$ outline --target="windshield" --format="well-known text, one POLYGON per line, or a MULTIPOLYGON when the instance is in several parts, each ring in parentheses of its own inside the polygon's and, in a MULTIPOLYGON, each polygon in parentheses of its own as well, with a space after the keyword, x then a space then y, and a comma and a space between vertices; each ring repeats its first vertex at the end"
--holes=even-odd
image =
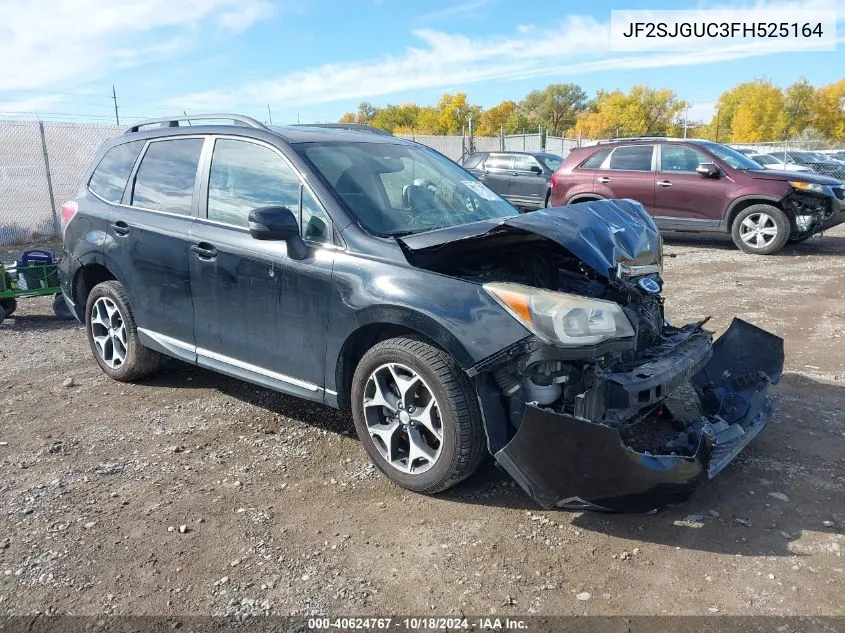
POLYGON ((716 143, 703 143, 700 145, 734 169, 750 171, 758 171, 764 169, 763 166, 747 156, 736 150, 727 146, 716 143))
POLYGON ((750 157, 755 161, 762 165, 772 165, 778 162, 772 157, 765 155, 754 155, 750 157))
POLYGON ((365 229, 374 234, 398 236, 494 218, 516 216, 519 212, 501 197, 448 159, 426 148, 399 144, 371 143, 305 143, 296 147, 325 179, 339 198, 365 229))
POLYGON ((542 156, 537 156, 545 165, 552 172, 556 171, 562 162, 562 158, 552 155, 540 155, 542 156))
POLYGON ((809 152, 792 152, 791 155, 796 160, 799 162, 810 163, 814 163, 819 162, 818 158, 809 152))

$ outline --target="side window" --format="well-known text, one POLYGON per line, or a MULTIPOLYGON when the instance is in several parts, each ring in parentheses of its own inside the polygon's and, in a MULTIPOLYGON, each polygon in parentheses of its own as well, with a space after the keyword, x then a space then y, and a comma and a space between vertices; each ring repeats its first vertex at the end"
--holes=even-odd
POLYGON ((112 148, 105 154, 95 169, 89 181, 88 186, 91 191, 108 202, 119 203, 122 199, 125 187, 138 155, 146 141, 138 140, 118 145, 112 148))
POLYGON ((488 158, 484 165, 486 169, 499 169, 508 170, 513 169, 514 157, 510 155, 493 155, 489 158, 488 158))
POLYGON ((650 145, 634 145, 636 146, 617 147, 611 156, 610 161, 610 169, 620 170, 643 171, 651 171, 652 157, 654 146, 650 145))
POLYGON ((695 172, 696 168, 701 164, 713 162, 703 154, 691 148, 677 145, 661 145, 661 171, 666 172, 695 172))
POLYGON ((482 153, 477 153, 469 156, 463 164, 462 166, 467 169, 475 168, 482 160, 486 155, 482 153))
POLYGON ((216 139, 211 161, 208 194, 208 219, 244 227, 248 225, 248 213, 255 208, 267 206, 285 206, 296 214, 299 207, 300 182, 297 176, 281 157, 269 148, 246 141, 227 139, 216 139))
POLYGON ((191 215, 192 198, 198 163, 204 140, 196 138, 189 138, 150 142, 136 175, 131 205, 183 215, 191 215))
POLYGON ((602 164, 613 149, 612 147, 608 147, 597 152, 592 155, 585 161, 581 164, 581 168, 588 169, 596 169, 600 168, 602 164))
POLYGON ((531 170, 531 167, 540 165, 537 162, 533 157, 525 155, 518 155, 514 157, 514 169, 519 171, 523 171, 527 172, 531 170))
POLYGON ((326 213, 308 190, 302 187, 300 228, 303 239, 320 243, 328 243, 332 242, 331 223, 326 213))

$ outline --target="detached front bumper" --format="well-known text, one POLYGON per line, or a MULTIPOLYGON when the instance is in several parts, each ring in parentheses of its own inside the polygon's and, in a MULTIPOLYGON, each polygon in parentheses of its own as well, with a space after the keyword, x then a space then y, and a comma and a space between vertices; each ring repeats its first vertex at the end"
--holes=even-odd
POLYGON ((603 391, 605 398, 641 400, 647 404, 659 394, 668 394, 689 377, 699 398, 701 417, 687 422, 673 443, 679 449, 672 454, 654 454, 630 448, 616 427, 528 405, 521 425, 512 440, 495 454, 495 458, 537 503, 545 507, 577 507, 626 512, 644 512, 686 500, 702 482, 717 475, 768 423, 771 408, 767 396, 768 385, 778 383, 783 369, 783 340, 737 318, 714 345, 692 342, 669 355, 626 374, 610 375, 603 391))

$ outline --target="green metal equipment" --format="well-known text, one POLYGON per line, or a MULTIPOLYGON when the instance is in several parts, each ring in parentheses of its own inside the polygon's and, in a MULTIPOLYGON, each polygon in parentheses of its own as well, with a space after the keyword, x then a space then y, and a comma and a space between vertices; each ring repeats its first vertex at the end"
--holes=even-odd
POLYGON ((58 270, 59 264, 50 251, 42 250, 30 250, 23 253, 20 260, 12 264, 4 264, 0 262, 0 324, 7 317, 12 315, 17 307, 17 300, 23 298, 50 295, 54 295, 53 306, 54 313, 60 318, 68 318, 73 317, 62 298, 58 270))

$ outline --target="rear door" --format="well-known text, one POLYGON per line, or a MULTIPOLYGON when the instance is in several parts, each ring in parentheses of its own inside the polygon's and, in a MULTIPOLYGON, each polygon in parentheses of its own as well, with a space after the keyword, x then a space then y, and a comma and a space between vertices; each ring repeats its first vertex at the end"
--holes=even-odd
POLYGON ((629 198, 640 202, 648 211, 653 213, 654 205, 655 173, 655 145, 638 144, 634 145, 616 147, 594 173, 594 187, 596 192, 607 198, 629 198))
MULTIPOLYGON (((695 171, 700 164, 713 163, 712 159, 691 147, 675 144, 662 144, 660 148, 659 167, 656 178, 654 216, 659 219, 689 220, 694 224, 713 222, 717 224, 721 221, 726 203, 725 197, 726 187, 724 173, 717 177, 704 177, 695 171)), ((670 223, 660 222, 661 226, 670 223)))
POLYGON ((331 244, 332 226, 326 213, 279 149, 256 140, 219 136, 206 151, 200 217, 192 229, 190 267, 196 318, 195 325, 198 364, 296 395, 321 400, 323 396, 327 313, 332 294, 331 275, 335 251, 331 244), (283 206, 291 209, 299 220, 302 237, 313 247, 308 257, 299 260, 288 257, 286 242, 254 240, 248 230, 248 212, 263 206, 283 206))
POLYGON ((163 345, 174 348, 173 354, 192 360, 194 313, 190 287, 188 238, 196 213, 197 168, 205 137, 181 137, 149 140, 124 192, 123 204, 114 208, 109 218, 108 233, 104 250, 106 257, 114 261, 123 276, 124 283, 142 339, 151 338, 163 345))
POLYGON ((483 181, 487 186, 504 197, 509 197, 509 191, 511 175, 514 165, 514 156, 506 154, 491 154, 484 163, 483 169, 479 179, 483 181))
POLYGON ((534 157, 529 155, 515 155, 514 168, 510 178, 509 195, 515 202, 533 207, 542 207, 545 203, 545 199, 548 189, 548 183, 542 167, 534 157))

